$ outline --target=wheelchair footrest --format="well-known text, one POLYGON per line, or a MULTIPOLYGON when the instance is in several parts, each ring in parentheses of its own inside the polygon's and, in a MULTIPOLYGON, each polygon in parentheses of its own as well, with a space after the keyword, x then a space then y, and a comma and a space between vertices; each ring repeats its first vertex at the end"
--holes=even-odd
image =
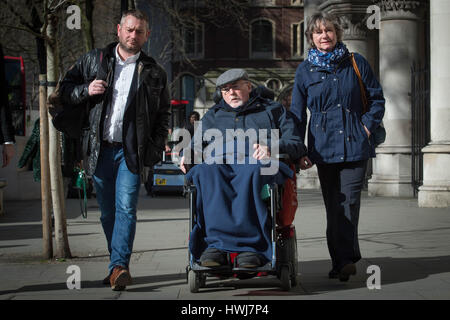
POLYGON ((195 271, 208 272, 229 272, 232 270, 231 266, 227 265, 214 267, 208 267, 202 266, 199 264, 195 262, 191 264, 191 270, 195 271))
POLYGON ((195 262, 190 265, 191 270, 199 272, 208 272, 219 273, 223 272, 225 273, 230 272, 234 273, 265 272, 273 272, 274 270, 272 267, 271 262, 269 262, 262 266, 255 268, 243 268, 239 267, 233 268, 232 266, 228 265, 213 267, 205 267, 195 262))
POLYGON ((240 267, 232 268, 232 272, 270 272, 275 270, 272 267, 272 266, 271 262, 269 262, 264 265, 256 268, 242 268, 240 267))

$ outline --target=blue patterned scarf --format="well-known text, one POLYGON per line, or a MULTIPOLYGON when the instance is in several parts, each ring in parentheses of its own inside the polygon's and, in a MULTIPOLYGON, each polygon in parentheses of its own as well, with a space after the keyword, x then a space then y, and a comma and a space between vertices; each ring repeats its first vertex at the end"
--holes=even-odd
POLYGON ((338 42, 335 47, 333 51, 324 53, 315 48, 309 49, 308 54, 308 61, 312 64, 316 66, 324 68, 331 71, 334 71, 337 65, 341 59, 349 54, 347 47, 342 42, 338 42))

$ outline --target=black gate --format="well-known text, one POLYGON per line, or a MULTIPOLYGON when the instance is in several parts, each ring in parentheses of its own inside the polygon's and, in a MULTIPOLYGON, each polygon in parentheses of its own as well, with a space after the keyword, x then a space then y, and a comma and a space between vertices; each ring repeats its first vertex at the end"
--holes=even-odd
POLYGON ((422 148, 426 146, 430 140, 430 75, 429 68, 427 65, 419 63, 413 63, 411 70, 411 93, 412 135, 412 143, 411 141, 412 151, 411 156, 412 162, 412 184, 414 192, 414 197, 417 197, 418 189, 423 183, 423 157, 422 148))

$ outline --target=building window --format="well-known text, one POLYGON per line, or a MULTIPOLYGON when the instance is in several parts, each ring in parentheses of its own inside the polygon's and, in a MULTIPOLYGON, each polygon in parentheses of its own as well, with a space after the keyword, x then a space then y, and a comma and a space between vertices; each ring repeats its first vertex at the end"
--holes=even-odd
POLYGON ((204 39, 204 24, 198 25, 200 26, 186 27, 183 30, 184 51, 187 56, 195 58, 199 58, 203 57, 204 39))
POLYGON ((272 22, 265 20, 260 19, 251 23, 251 33, 250 42, 251 54, 251 58, 257 58, 272 59, 274 56, 274 28, 272 22))
POLYGON ((304 22, 302 21, 303 22, 293 24, 291 29, 292 41, 291 39, 292 44, 291 49, 292 47, 292 57, 299 57, 303 56, 304 48, 304 43, 303 39, 304 31, 304 22))
POLYGON ((251 0, 251 5, 256 6, 271 6, 275 5, 275 0, 251 0))
POLYGON ((291 5, 294 6, 303 6, 304 2, 304 0, 291 0, 291 5))

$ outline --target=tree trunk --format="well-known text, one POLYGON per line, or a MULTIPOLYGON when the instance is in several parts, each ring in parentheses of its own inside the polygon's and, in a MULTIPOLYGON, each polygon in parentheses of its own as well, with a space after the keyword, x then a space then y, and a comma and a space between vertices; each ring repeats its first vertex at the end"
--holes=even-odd
POLYGON ((87 52, 93 49, 94 47, 94 40, 92 26, 93 3, 93 1, 91 0, 86 0, 85 3, 85 7, 81 16, 82 28, 83 34, 83 38, 85 50, 87 52))
POLYGON ((47 101, 47 95, 46 84, 47 78, 45 74, 40 74, 39 79, 40 84, 39 89, 40 124, 40 147, 41 181, 41 195, 43 238, 43 259, 51 259, 53 256, 52 236, 51 215, 51 201, 50 186, 49 161, 48 157, 49 153, 48 136, 48 124, 47 101))
MULTIPOLYGON (((65 208, 64 197, 64 188, 62 179, 61 164, 61 135, 53 126, 49 118, 49 159, 50 169, 51 191, 55 224, 55 241, 56 247, 55 258, 70 258, 71 256, 68 240, 67 232, 65 208)), ((50 95, 54 92, 56 86, 56 82, 58 78, 57 63, 57 44, 55 40, 56 27, 56 15, 48 15, 49 22, 47 28, 47 34, 48 38, 47 47, 47 72, 48 90, 47 94, 50 95)))

